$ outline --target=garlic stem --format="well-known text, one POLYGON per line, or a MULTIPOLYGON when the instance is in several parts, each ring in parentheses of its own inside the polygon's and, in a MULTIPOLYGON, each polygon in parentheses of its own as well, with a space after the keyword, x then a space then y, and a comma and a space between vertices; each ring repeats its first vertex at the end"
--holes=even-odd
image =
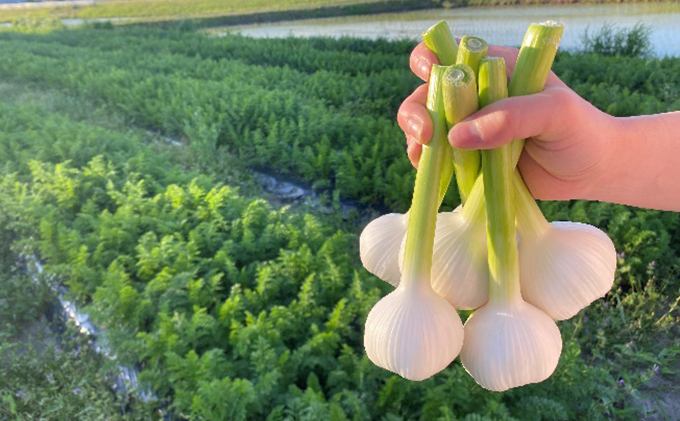
MULTIPOLYGON (((395 286, 399 286, 401 275, 401 252, 403 240, 406 234, 409 217, 409 213, 405 215, 393 214, 384 215, 368 224, 362 232, 360 239, 360 254, 363 265, 367 270, 381 279, 395 286)), ((453 64, 456 58, 457 47, 446 23, 442 21, 428 30, 423 35, 427 45, 438 57, 439 62, 445 64, 453 64)), ((445 147, 440 150, 442 164, 440 170, 437 209, 442 202, 448 189, 453 173, 453 150, 449 147, 445 147)))
POLYGON ((423 146, 416 177, 412 204, 410 212, 406 238, 404 259, 400 286, 407 287, 416 282, 427 282, 429 287, 431 271, 435 226, 439 204, 440 178, 443 161, 446 157, 442 150, 449 147, 447 139, 446 126, 444 114, 441 83, 444 67, 440 66, 433 66, 430 77, 427 102, 427 109, 433 121, 433 135, 431 141, 423 146))
MULTIPOLYGON (((517 96, 528 95, 540 92, 544 87, 557 51, 563 31, 563 25, 552 21, 548 21, 538 24, 531 24, 525 35, 509 85, 508 90, 509 96, 517 96)), ((513 141, 512 154, 512 162, 516 166, 524 144, 524 139, 513 141)))
POLYGON ((513 176, 515 195, 515 207, 517 219, 517 229, 521 239, 529 240, 541 237, 550 227, 549 223, 546 219, 527 187, 518 170, 515 170, 513 176))
POLYGON ((453 37, 446 21, 441 21, 431 27, 422 34, 425 45, 436 55, 440 65, 445 66, 455 65, 458 52, 458 47, 453 37))
POLYGON ((483 174, 479 174, 471 190, 466 203, 466 206, 462 207, 460 211, 465 220, 471 223, 485 217, 485 207, 484 180, 483 174))
MULTIPOLYGON (((443 77, 443 96, 447 127, 449 129, 478 110, 479 106, 475 73, 473 69, 465 64, 458 64, 448 68, 443 77)), ((462 204, 465 206, 467 199, 479 173, 480 167, 480 153, 476 150, 462 150, 453 147, 453 165, 462 204)))
POLYGON ((479 69, 481 59, 487 55, 488 51, 488 45, 486 41, 481 38, 473 36, 464 36, 461 40, 459 45, 456 63, 468 65, 475 73, 475 78, 478 79, 479 69))
MULTIPOLYGON (((487 219, 487 237, 489 272, 489 301, 493 304, 505 303, 521 299, 519 276, 519 263, 515 227, 515 207, 513 199, 513 190, 512 175, 515 167, 511 161, 511 145, 505 145, 497 148, 482 151, 482 167, 487 219)), ((507 88, 505 64, 503 58, 486 58, 481 61, 479 76, 479 99, 482 107, 507 97, 507 88)))
MULTIPOLYGON (((422 34, 426 47, 436 55, 441 66, 449 66, 455 64, 457 55, 458 48, 454 38, 452 36, 448 24, 444 21, 440 21, 422 34)), ((453 152, 452 148, 444 148, 441 152, 444 156, 441 171, 439 198, 439 204, 441 204, 445 196, 454 172, 453 163, 453 152)))

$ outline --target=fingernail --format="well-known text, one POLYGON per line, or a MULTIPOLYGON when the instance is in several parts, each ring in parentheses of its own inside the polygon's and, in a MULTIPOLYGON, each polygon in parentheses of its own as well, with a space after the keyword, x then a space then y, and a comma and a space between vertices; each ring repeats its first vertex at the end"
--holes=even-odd
POLYGON ((474 120, 468 125, 468 129, 470 137, 471 142, 475 143, 476 144, 482 143, 483 139, 482 138, 482 133, 479 124, 478 120, 474 120))
POLYGON ((421 74, 429 79, 429 75, 431 68, 431 64, 425 60, 419 60, 418 62, 418 66, 421 74))
POLYGON ((408 128, 409 134, 413 137, 420 143, 419 141, 422 130, 423 122, 419 119, 414 117, 410 117, 408 121, 408 128))

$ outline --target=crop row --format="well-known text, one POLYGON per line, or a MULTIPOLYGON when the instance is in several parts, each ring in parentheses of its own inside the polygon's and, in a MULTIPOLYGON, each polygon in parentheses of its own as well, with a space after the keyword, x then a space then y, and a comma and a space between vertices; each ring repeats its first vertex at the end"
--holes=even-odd
MULTIPOLYGON (((393 120, 399 103, 417 84, 407 68, 405 42, 394 43, 394 53, 385 52, 390 43, 379 41, 373 49, 368 41, 338 40, 339 47, 325 49, 331 40, 251 40, 238 36, 211 38, 194 33, 138 29, 116 30, 64 31, 45 36, 3 34, 0 41, 8 58, 0 64, 0 75, 14 80, 32 81, 81 93, 85 97, 110 104, 125 113, 138 124, 201 144, 227 148, 250 164, 265 166, 317 183, 317 187, 337 189, 341 197, 358 199, 365 203, 403 211, 410 197, 413 176, 403 152, 403 136, 393 120), (210 133, 209 138, 196 139, 196 133, 210 133)), ((680 109, 678 59, 637 59, 565 53, 558 57, 555 69, 578 92, 597 106, 615 115, 628 115, 680 109)), ((450 197, 447 204, 454 206, 458 199, 450 197)))
POLYGON ((364 355, 361 332, 368 311, 387 287, 359 267, 356 235, 334 230, 313 216, 274 208, 262 200, 244 198, 232 187, 216 184, 211 177, 182 171, 172 156, 144 144, 143 139, 26 107, 11 107, 0 103, 0 155, 4 164, 0 184, 0 206, 4 219, 3 236, 16 242, 12 249, 39 253, 47 272, 64 281, 106 334, 120 361, 140 366, 140 380, 154 389, 162 400, 170 400, 172 411, 192 419, 279 419, 308 416, 312 419, 447 419, 451 414, 540 413, 547 419, 565 419, 602 412, 599 402, 582 398, 607 393, 615 400, 614 382, 605 370, 589 368, 580 357, 577 343, 569 344, 558 374, 549 382, 506 397, 494 396, 475 385, 458 363, 437 378, 423 383, 410 383, 372 365, 364 355), (571 386, 587 378, 588 386, 571 386))

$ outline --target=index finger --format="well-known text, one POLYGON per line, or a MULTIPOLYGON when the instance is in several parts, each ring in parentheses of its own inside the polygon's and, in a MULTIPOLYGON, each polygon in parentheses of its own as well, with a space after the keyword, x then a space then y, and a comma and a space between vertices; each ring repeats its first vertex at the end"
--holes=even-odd
POLYGON ((431 69, 434 64, 439 64, 436 55, 429 50, 425 44, 421 41, 414 49, 410 57, 410 67, 413 72, 424 81, 428 81, 431 69))

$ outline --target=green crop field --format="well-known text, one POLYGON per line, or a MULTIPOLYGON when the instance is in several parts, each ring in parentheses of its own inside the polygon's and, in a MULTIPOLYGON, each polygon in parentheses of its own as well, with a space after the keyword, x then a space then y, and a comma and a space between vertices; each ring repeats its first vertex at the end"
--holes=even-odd
MULTIPOLYGON (((413 42, 315 39, 255 40, 239 36, 213 37, 190 31, 99 26, 41 34, 0 32, 0 274, 0 420, 159 419, 166 412, 178 419, 207 420, 638 420, 656 410, 664 420, 663 402, 677 398, 680 354, 677 305, 680 301, 680 215, 596 202, 542 202, 548 220, 566 219, 594 224, 610 234, 618 252, 618 269, 613 291, 570 320, 559 323, 565 345, 556 373, 546 382, 492 394, 474 383, 458 361, 425 382, 410 382, 372 365, 362 347, 363 324, 370 309, 391 287, 363 270, 358 257, 358 235, 371 214, 409 209, 415 173, 405 155, 405 138, 394 121, 399 104, 419 83, 407 68, 413 42), (84 307, 106 334, 119 362, 139 367, 141 383, 155 392, 157 400, 144 403, 132 392, 116 395, 110 390, 112 371, 74 329, 71 342, 25 351, 21 341, 23 327, 37 322, 55 279, 69 287, 71 298, 84 307), (295 179, 317 192, 329 214, 302 203, 282 206, 252 180, 253 168, 295 179), (45 275, 37 285, 27 281, 23 261, 35 253, 44 264, 45 275), (343 218, 339 216, 343 201, 358 206, 343 218)), ((553 68, 566 83, 599 108, 618 116, 680 110, 680 59, 561 52, 553 68)), ((459 199, 453 192, 445 200, 445 208, 457 206, 459 199)))
POLYGON ((142 18, 147 19, 201 17, 251 13, 252 12, 270 12, 354 5, 386 3, 418 3, 433 6, 435 2, 424 0, 276 0, 231 0, 227 1, 217 0, 112 0, 99 2, 95 5, 15 9, 1 10, 0 15, 0 21, 9 21, 21 18, 44 18, 48 17, 71 18, 113 18, 117 17, 142 18))

